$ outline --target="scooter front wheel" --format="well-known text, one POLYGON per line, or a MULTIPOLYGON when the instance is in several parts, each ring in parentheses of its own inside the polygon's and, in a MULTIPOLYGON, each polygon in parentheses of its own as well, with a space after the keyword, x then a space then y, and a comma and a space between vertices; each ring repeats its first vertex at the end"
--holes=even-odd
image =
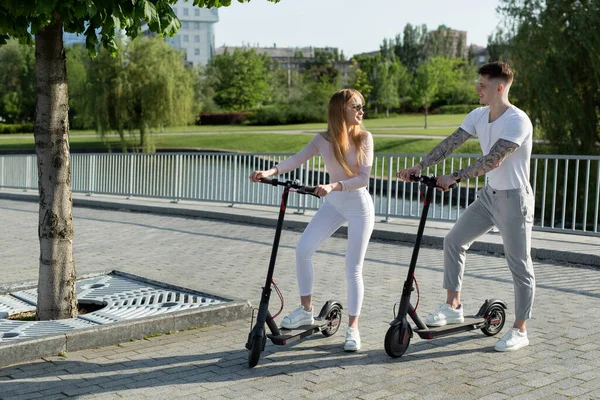
POLYGON ((404 322, 404 323, 392 325, 388 330, 385 337, 384 346, 386 353, 391 357, 396 358, 402 356, 406 351, 410 343, 410 339, 412 336, 412 329, 408 323, 404 322))
POLYGON ((250 347, 248 351, 248 362, 250 369, 257 365, 260 358, 261 352, 263 351, 266 341, 266 336, 262 335, 253 335, 251 340, 250 347))

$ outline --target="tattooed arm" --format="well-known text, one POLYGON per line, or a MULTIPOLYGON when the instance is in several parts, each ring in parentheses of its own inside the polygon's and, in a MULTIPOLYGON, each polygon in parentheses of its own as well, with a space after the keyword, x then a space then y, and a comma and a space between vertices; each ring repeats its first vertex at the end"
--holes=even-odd
POLYGON ((441 191, 447 191, 451 185, 455 183, 457 179, 465 180, 484 175, 486 173, 500 166, 503 161, 519 147, 519 145, 513 142, 504 139, 500 139, 491 147, 489 154, 478 159, 472 164, 460 170, 456 171, 452 174, 442 176, 438 178, 437 183, 441 191))
POLYGON ((424 157, 417 165, 422 167, 421 169, 437 164, 446 158, 457 148, 468 140, 472 136, 467 132, 459 127, 456 131, 441 142, 424 157))
POLYGON ((469 139, 471 135, 460 127, 454 133, 445 139, 432 150, 419 162, 415 165, 409 168, 397 172, 397 177, 404 181, 410 181, 410 176, 413 175, 418 176, 423 168, 437 164, 446 158, 457 148, 469 139))
POLYGON ((458 177, 462 180, 470 179, 476 177, 481 176, 490 171, 500 166, 501 163, 512 153, 519 148, 519 144, 503 139, 499 139, 492 147, 487 155, 478 159, 472 164, 458 171, 458 177))

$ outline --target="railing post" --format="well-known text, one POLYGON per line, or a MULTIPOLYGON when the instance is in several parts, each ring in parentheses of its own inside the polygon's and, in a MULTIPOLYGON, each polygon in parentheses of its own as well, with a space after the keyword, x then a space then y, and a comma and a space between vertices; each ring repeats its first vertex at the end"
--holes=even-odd
POLYGON ((181 160, 181 155, 176 153, 175 158, 175 173, 174 180, 175 184, 174 199, 171 203, 178 203, 180 199, 181 195, 180 191, 181 189, 180 179, 181 165, 180 166, 181 160))
POLYGON ((237 183, 238 161, 238 156, 234 154, 233 159, 233 174, 232 183, 231 188, 232 186, 231 204, 229 206, 229 207, 233 207, 235 203, 237 195, 237 183))
MULTIPOLYGON (((392 177, 393 161, 392 156, 389 156, 388 159, 389 160, 387 182, 387 204, 385 216, 385 219, 380 221, 386 223, 390 221, 391 208, 392 188, 392 177)), ((383 164, 382 167, 383 169, 383 164)), ((382 186, 383 188, 383 183, 382 186)))
POLYGON ((128 188, 129 186, 127 199, 130 199, 133 195, 133 191, 134 171, 134 154, 133 153, 125 156, 128 156, 130 160, 129 161, 129 183, 128 188))

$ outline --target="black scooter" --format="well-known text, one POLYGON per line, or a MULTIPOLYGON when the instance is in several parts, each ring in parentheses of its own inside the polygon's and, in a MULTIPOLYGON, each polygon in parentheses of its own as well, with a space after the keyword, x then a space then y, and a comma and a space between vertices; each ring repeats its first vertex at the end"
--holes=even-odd
POLYGON ((273 317, 268 309, 273 284, 283 302, 281 293, 273 281, 274 269, 289 193, 294 191, 300 194, 318 196, 314 194, 315 187, 304 186, 297 181, 270 179, 264 178, 260 182, 277 186, 284 186, 281 203, 266 281, 262 291, 256 322, 248 335, 248 340, 245 346, 248 351, 248 361, 250 368, 256 366, 265 347, 267 337, 276 345, 285 345, 321 331, 325 337, 333 336, 338 330, 341 323, 342 313, 342 304, 338 301, 330 300, 325 303, 318 316, 314 318, 314 324, 302 326, 294 329, 279 328, 274 320, 281 310, 273 317), (266 335, 265 324, 267 325, 271 333, 266 335))
POLYGON ((477 314, 473 316, 465 316, 463 324, 452 324, 439 327, 429 327, 421 320, 410 302, 411 291, 413 291, 414 274, 421 241, 430 203, 437 186, 437 178, 424 176, 416 177, 411 175, 410 179, 414 182, 419 182, 427 187, 425 198, 415 243, 407 277, 402 292, 400 304, 396 318, 392 321, 385 337, 384 345, 386 353, 390 356, 396 358, 402 356, 406 351, 413 336, 413 329, 407 319, 408 315, 416 325, 414 331, 423 339, 430 339, 472 330, 479 329, 487 336, 494 336, 502 330, 505 322, 505 310, 507 306, 505 302, 496 299, 486 300, 480 308, 477 314))

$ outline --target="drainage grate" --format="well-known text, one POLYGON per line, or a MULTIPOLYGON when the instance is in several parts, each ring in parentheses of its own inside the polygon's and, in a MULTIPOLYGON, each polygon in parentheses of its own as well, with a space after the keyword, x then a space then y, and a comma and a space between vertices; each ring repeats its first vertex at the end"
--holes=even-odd
POLYGON ((37 289, 31 289, 0 296, 0 342, 17 340, 67 332, 78 329, 121 321, 135 319, 178 311, 193 309, 226 302, 227 300, 207 295, 168 288, 122 276, 114 275, 105 275, 97 277, 86 279, 77 282, 77 296, 80 303, 105 305, 102 309, 82 315, 76 318, 53 321, 20 321, 4 319, 11 315, 29 311, 36 311, 37 289))

